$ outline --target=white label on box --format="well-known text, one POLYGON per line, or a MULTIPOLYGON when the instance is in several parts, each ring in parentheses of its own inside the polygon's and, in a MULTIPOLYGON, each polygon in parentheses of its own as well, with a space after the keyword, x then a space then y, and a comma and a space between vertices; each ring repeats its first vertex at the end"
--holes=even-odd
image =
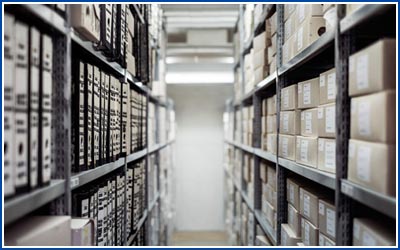
POLYGON ((325 205, 323 203, 319 203, 319 214, 324 215, 325 213, 325 205))
POLYGON ((336 157, 335 159, 336 153, 336 146, 334 140, 333 142, 329 141, 326 141, 325 144, 325 167, 334 170, 336 167, 336 157))
POLYGON ((300 160, 304 162, 308 162, 308 141, 306 140, 301 140, 300 151, 300 160))
POLYGON ((326 107, 325 116, 325 132, 328 133, 335 133, 335 106, 329 106, 331 107, 326 107))
POLYGON ((318 150, 320 151, 324 151, 324 141, 321 139, 319 139, 318 142, 318 150))
POLYGON ((334 73, 332 73, 328 75, 327 92, 327 99, 330 100, 335 99, 336 95, 336 74, 334 73))
POLYGON ((370 162, 371 148, 366 146, 359 146, 357 154, 357 174, 358 178, 364 181, 369 182, 370 180, 370 162))
POLYGON ((304 200, 303 198, 304 202, 303 201, 304 208, 304 212, 305 216, 310 217, 310 196, 306 194, 304 194, 304 200))
POLYGON ((356 81, 357 87, 359 90, 363 89, 368 88, 369 85, 368 80, 368 56, 369 55, 365 54, 360 56, 357 58, 356 68, 357 66, 356 73, 356 81))
POLYGON ((318 119, 323 119, 324 109, 323 107, 319 107, 318 110, 318 119))
POLYGON ((282 137, 282 156, 287 157, 288 157, 288 138, 284 137, 282 137))
POLYGON ((354 158, 355 157, 355 153, 356 147, 354 144, 355 143, 349 142, 349 156, 350 158, 354 158))
POLYGON ((355 66, 354 63, 355 65, 355 61, 354 57, 350 57, 349 60, 349 72, 353 73, 354 71, 355 66))
POLYGON ((305 115, 305 133, 310 134, 312 133, 312 112, 306 112, 305 115))
POLYGON ((303 88, 303 104, 307 105, 311 104, 311 83, 305 83, 303 86, 304 90, 303 88))
POLYGON ((363 232, 362 245, 367 246, 376 246, 377 244, 376 239, 371 235, 370 234, 368 231, 365 231, 363 232))
POLYGON ((358 123, 359 131, 360 135, 367 136, 368 136, 371 134, 370 123, 370 103, 368 102, 360 102, 358 105, 358 123))
POLYGON ((305 239, 304 244, 306 245, 310 245, 310 227, 308 223, 305 223, 304 228, 305 235, 304 239, 305 237, 304 241, 305 239))
POLYGON ((325 85, 325 75, 321 75, 323 76, 320 76, 320 82, 319 80, 320 86, 320 87, 324 87, 325 85))
POLYGON ((285 132, 289 132, 289 114, 287 113, 283 113, 283 131, 285 132))
POLYGON ((326 216, 327 234, 333 237, 335 237, 335 212, 331 209, 327 208, 326 213, 327 214, 326 216))
POLYGON ((353 237, 358 240, 360 240, 360 225, 358 223, 354 223, 353 228, 353 237))
POLYGON ((297 33, 297 51, 300 51, 302 49, 303 45, 303 27, 304 26, 300 27, 297 33))
POLYGON ((292 204, 294 204, 294 187, 293 185, 289 185, 289 199, 292 204))
POLYGON ((283 100, 283 104, 285 108, 288 108, 289 106, 289 90, 287 89, 284 90, 283 100))

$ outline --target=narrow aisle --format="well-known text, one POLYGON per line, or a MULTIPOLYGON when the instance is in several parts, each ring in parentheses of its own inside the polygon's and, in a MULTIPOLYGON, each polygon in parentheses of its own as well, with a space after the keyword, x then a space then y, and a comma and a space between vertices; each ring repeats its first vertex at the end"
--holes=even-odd
POLYGON ((183 231, 174 233, 172 242, 174 246, 227 246, 229 245, 227 236, 225 232, 219 231, 183 231))

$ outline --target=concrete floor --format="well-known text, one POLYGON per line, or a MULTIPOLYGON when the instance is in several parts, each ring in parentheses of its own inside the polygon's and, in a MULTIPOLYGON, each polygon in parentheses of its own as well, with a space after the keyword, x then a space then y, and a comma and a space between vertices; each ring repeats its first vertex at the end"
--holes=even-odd
POLYGON ((181 232, 175 232, 173 236, 172 242, 173 246, 229 246, 227 236, 225 232, 221 231, 183 231, 181 232))

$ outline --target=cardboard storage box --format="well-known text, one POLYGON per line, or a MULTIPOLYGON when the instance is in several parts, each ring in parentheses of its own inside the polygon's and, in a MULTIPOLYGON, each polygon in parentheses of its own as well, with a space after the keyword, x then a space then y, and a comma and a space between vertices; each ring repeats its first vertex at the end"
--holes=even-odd
POLYGON ((295 55, 296 53, 294 45, 295 37, 295 35, 291 35, 293 36, 289 37, 287 41, 283 44, 282 51, 282 63, 284 64, 291 60, 295 55))
POLYGON ((263 192, 263 196, 264 195, 266 200, 270 203, 275 210, 277 209, 277 193, 274 189, 269 183, 268 185, 267 183, 265 192, 263 192))
POLYGON ((301 135, 304 136, 310 136, 317 137, 319 128, 318 127, 319 123, 318 122, 318 111, 317 107, 312 109, 304 110, 301 113, 301 135))
POLYGON ((281 111, 280 114, 280 133, 284 134, 295 135, 299 135, 300 133, 300 125, 301 125, 300 121, 301 115, 301 111, 297 110, 293 111, 281 111))
POLYGON ((296 237, 301 237, 301 216, 299 212, 295 209, 293 205, 289 204, 288 205, 288 223, 291 228, 293 231, 296 237))
POLYGON ((384 142, 394 144, 396 141, 396 91, 384 91, 378 93, 365 96, 356 97, 351 99, 351 138, 355 139, 378 142, 384 142))
POLYGON ((318 235, 319 237, 319 232, 318 227, 317 227, 309 221, 304 218, 301 218, 302 234, 302 242, 303 242, 305 246, 316 246, 319 244, 318 235))
POLYGON ((322 246, 334 246, 336 245, 335 241, 333 241, 325 235, 320 232, 319 235, 319 244, 317 245, 322 246))
POLYGON ((267 102, 267 98, 266 98, 262 100, 262 116, 266 116, 268 111, 267 102))
POLYGON ((4 231, 4 245, 7 246, 71 246, 71 216, 29 216, 6 228, 8 229, 4 231))
POLYGON ((260 165, 260 179, 261 179, 263 183, 267 183, 267 166, 265 162, 261 162, 260 165))
POLYGON ((336 98, 336 69, 334 68, 320 74, 319 81, 319 104, 321 105, 335 102, 336 98))
POLYGON ((299 179, 289 178, 287 178, 287 201, 291 204, 292 204, 294 208, 298 211, 300 211, 300 195, 299 197, 300 192, 300 188, 306 185, 307 183, 299 179))
POLYGON ((334 203, 330 201, 321 199, 320 201, 319 199, 319 217, 318 222, 319 222, 318 226, 320 231, 326 235, 334 241, 335 241, 336 237, 336 211, 334 203))
POLYGON ((264 116, 261 118, 262 124, 262 131, 268 133, 276 133, 277 130, 276 125, 276 115, 267 115, 269 116, 264 116))
POLYGON ((285 4, 283 5, 284 9, 284 19, 285 21, 295 12, 297 4, 285 4))
POLYGON ((323 171, 325 171, 331 173, 336 173, 336 140, 332 139, 318 138, 318 163, 317 168, 323 171))
POLYGON ((297 4, 296 10, 296 14, 297 20, 296 18, 297 26, 297 27, 308 18, 313 17, 322 17, 323 13, 323 9, 322 4, 297 4))
POLYGON ((259 67, 263 67, 267 66, 267 62, 268 58, 267 52, 268 52, 266 48, 259 51, 254 51, 253 60, 252 62, 253 66, 254 69, 259 67))
POLYGON ((279 137, 279 148, 278 155, 283 158, 287 159, 292 160, 294 161, 296 156, 296 137, 291 135, 286 135, 280 134, 279 137))
POLYGON ((336 107, 334 103, 330 103, 332 104, 321 105, 323 106, 318 107, 318 136, 326 138, 335 138, 336 136, 336 107))
POLYGON ((267 171, 267 178, 268 178, 267 182, 272 188, 272 189, 276 191, 277 189, 277 182, 276 171, 275 166, 268 166, 267 171))
POLYGON ((271 38, 271 48, 274 56, 276 54, 277 50, 277 34, 274 34, 271 38))
POLYGON ((277 151, 277 134, 267 134, 267 151, 275 155, 276 155, 277 151))
POLYGON ((273 50, 272 46, 269 46, 267 49, 268 61, 267 59, 268 65, 271 65, 272 61, 273 61, 274 57, 276 54, 273 50))
POLYGON ((389 225, 384 224, 381 222, 374 219, 364 218, 354 218, 353 223, 353 246, 395 246, 396 242, 396 237, 395 230, 391 230, 389 225))
POLYGON ((259 66, 261 67, 257 67, 254 72, 254 80, 255 84, 257 84, 263 80, 265 79, 265 78, 268 74, 269 70, 268 66, 259 66))
POLYGON ((396 88, 396 39, 383 39, 354 54, 349 57, 349 95, 354 96, 372 93, 384 90, 396 88))
POLYGON ((396 191, 396 149, 395 145, 391 145, 380 143, 374 143, 350 139, 349 142, 348 165, 348 179, 353 182, 378 192, 395 197, 396 191))
POLYGON ((126 54, 127 64, 127 71, 134 76, 136 76, 136 65, 135 58, 132 54, 128 53, 126 54))
POLYGON ((276 114, 276 95, 273 96, 268 98, 267 99, 267 106, 268 110, 267 114, 269 115, 273 115, 276 114))
POLYGON ((71 4, 71 23, 74 28, 86 39, 93 42, 98 42, 100 38, 100 13, 96 13, 100 11, 100 10, 96 8, 96 4, 71 4))
POLYGON ((298 27, 295 40, 296 40, 295 49, 296 54, 300 52, 314 42, 321 36, 325 33, 325 19, 322 17, 311 17, 308 19, 299 26, 298 27))
POLYGON ((319 215, 318 213, 319 209, 319 199, 324 199, 327 195, 318 189, 311 187, 306 187, 308 186, 304 187, 300 187, 300 212, 302 216, 308 220, 314 225, 317 227, 319 224, 319 215))
POLYGON ((253 46, 254 52, 256 52, 264 50, 269 46, 271 45, 270 37, 266 35, 268 34, 264 31, 253 39, 253 46))
POLYGON ((295 18, 294 16, 290 16, 284 23, 284 41, 286 42, 295 32, 296 27, 295 25, 296 23, 295 18))
POLYGON ((288 224, 281 224, 281 245, 284 246, 296 246, 298 242, 302 241, 301 240, 301 238, 296 236, 296 235, 293 231, 288 224))
POLYGON ((298 84, 298 108, 301 109, 313 108, 318 106, 319 104, 319 91, 320 93, 319 84, 319 79, 318 77, 306 81, 300 82, 298 84))
POLYGON ((276 61, 276 57, 274 54, 272 61, 269 65, 269 75, 271 75, 276 72, 277 68, 276 61))
POLYGON ((289 86, 282 89, 281 92, 281 109, 282 111, 293 110, 297 109, 297 84, 295 84, 290 86, 289 86))
POLYGON ((276 33, 277 29, 277 27, 278 19, 277 21, 278 15, 276 11, 270 18, 266 20, 266 25, 269 25, 271 28, 271 36, 272 36, 276 33))
POLYGON ((96 245, 95 232, 95 224, 93 219, 74 218, 71 221, 72 246, 92 246, 96 245))
POLYGON ((273 228, 275 228, 276 222, 276 212, 272 205, 267 201, 264 199, 262 202, 262 212, 265 214, 266 218, 266 219, 273 228))

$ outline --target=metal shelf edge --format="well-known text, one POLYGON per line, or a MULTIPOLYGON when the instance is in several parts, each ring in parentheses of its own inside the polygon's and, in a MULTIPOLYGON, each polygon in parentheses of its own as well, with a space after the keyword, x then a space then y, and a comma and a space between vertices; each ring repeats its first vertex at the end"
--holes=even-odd
POLYGON ((254 208, 250 201, 250 200, 246 193, 242 190, 241 189, 241 193, 242 197, 245 201, 249 209, 253 212, 254 212, 254 208))
POLYGON ((147 155, 146 149, 142 149, 144 150, 141 150, 132 154, 131 154, 126 157, 127 163, 129 163, 139 159, 147 155))
POLYGON ((304 177, 320 184, 333 190, 337 189, 336 188, 336 177, 335 175, 330 173, 324 172, 315 168, 310 167, 297 163, 293 161, 281 158, 278 159, 279 165, 296 173, 304 177))
POLYGON ((390 197, 361 186, 350 181, 342 178, 341 183, 341 192, 346 195, 357 201, 382 213, 396 220, 396 200, 394 197, 390 197))
POLYGON ((261 226, 262 228, 274 245, 276 245, 276 231, 275 231, 264 217, 260 210, 255 210, 255 217, 258 222, 261 226))
POLYGON ((263 150, 259 148, 257 148, 254 150, 254 154, 259 157, 265 160, 266 160, 276 163, 276 155, 274 155, 271 153, 263 150))
POLYGON ((18 196, 4 202, 4 225, 7 225, 15 221, 29 213, 46 204, 60 196, 65 193, 65 180, 51 180, 50 185, 41 188, 18 196))

